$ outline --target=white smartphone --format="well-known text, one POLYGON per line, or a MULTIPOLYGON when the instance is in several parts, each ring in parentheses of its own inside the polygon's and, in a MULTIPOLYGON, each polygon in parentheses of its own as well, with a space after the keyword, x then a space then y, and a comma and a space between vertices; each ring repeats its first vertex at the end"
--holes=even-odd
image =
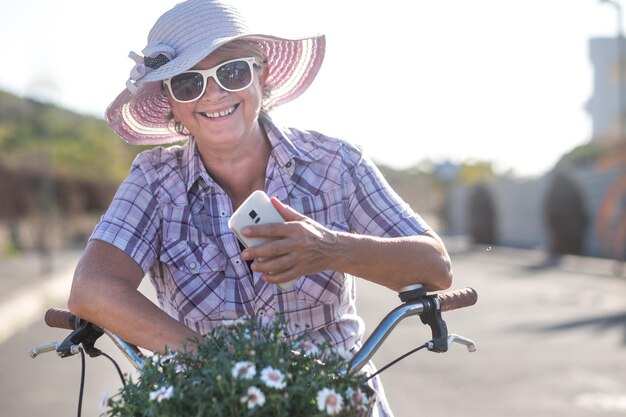
POLYGON ((233 214, 228 222, 228 226, 238 238, 245 247, 254 247, 272 240, 271 238, 252 238, 246 237, 241 234, 241 230, 246 226, 259 224, 278 223, 282 223, 285 221, 272 204, 270 199, 265 192, 258 190, 252 193, 233 214))
MULTIPOLYGON (((273 240, 272 238, 254 238, 246 237, 241 234, 241 230, 246 226, 259 224, 278 223, 282 223, 285 221, 273 205, 270 199, 265 192, 258 190, 252 193, 233 214, 228 222, 228 226, 246 248, 250 247, 254 247, 273 240)), ((284 290, 289 290, 293 285, 296 280, 279 284, 280 288, 284 290)))

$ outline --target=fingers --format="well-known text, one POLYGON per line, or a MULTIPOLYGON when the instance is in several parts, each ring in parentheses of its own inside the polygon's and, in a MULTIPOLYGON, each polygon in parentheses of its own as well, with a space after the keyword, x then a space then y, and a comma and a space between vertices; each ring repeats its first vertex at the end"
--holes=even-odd
POLYGON ((263 224, 247 226, 241 229, 241 233, 246 237, 260 237, 275 238, 284 237, 288 232, 288 230, 283 223, 266 223, 268 224, 263 224))
POLYGON ((306 219, 306 217, 289 206, 284 204, 274 197, 272 196, 271 201, 273 205, 278 211, 281 216, 287 221, 298 221, 306 219))
POLYGON ((292 281, 304 275, 303 271, 301 271, 289 261, 282 258, 275 258, 270 261, 262 261, 256 260, 252 265, 252 269, 257 272, 262 272, 261 279, 272 284, 278 284, 292 281), (275 265, 281 265, 280 267, 275 265))
POLYGON ((252 248, 248 248, 242 252, 242 257, 247 260, 253 260, 251 267, 252 271, 257 272, 262 274, 261 278, 267 282, 275 284, 291 281, 298 278, 303 275, 317 272, 319 262, 311 252, 298 247, 298 243, 290 243, 290 240, 286 239, 268 243, 252 248))
POLYGON ((287 254, 290 251, 285 247, 289 246, 280 240, 277 240, 257 246, 248 248, 242 251, 241 255, 244 260, 249 261, 257 259, 266 259, 273 258, 287 254))

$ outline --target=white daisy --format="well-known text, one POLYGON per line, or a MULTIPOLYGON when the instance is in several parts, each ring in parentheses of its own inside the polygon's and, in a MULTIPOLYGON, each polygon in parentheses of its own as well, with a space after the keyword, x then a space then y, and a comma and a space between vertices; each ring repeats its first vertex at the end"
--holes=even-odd
POLYGON ((346 390, 346 395, 349 400, 351 406, 357 409, 364 409, 367 407, 368 397, 360 388, 354 391, 351 387, 346 390))
POLYGON ((234 378, 251 379, 256 375, 256 370, 255 366, 252 362, 246 361, 240 361, 235 364, 231 371, 234 378))
POLYGON ((249 318, 248 316, 244 316, 240 317, 235 320, 224 320, 222 321, 222 325, 226 327, 233 327, 246 324, 248 322, 249 318))
POLYGON ((303 342, 302 343, 302 347, 305 353, 306 354, 311 356, 319 354, 319 350, 316 344, 315 344, 311 341, 305 341, 303 342))
POLYGON ((317 397, 317 404, 320 411, 325 411, 329 415, 334 415, 339 414, 342 409, 343 402, 343 398, 336 392, 332 389, 324 388, 318 392, 317 397))
POLYGON ((284 375, 278 370, 272 368, 272 367, 268 366, 261 371, 261 379, 268 387, 272 388, 281 389, 285 388, 286 384, 284 375))
POLYGON ((155 400, 160 403, 163 400, 172 398, 173 394, 173 386, 169 386, 169 387, 162 386, 155 391, 150 392, 149 395, 150 400, 154 401, 155 400))
POLYGON ((241 402, 247 402, 248 409, 251 409, 257 406, 262 407, 266 401, 265 396, 261 390, 254 386, 248 387, 247 395, 241 398, 241 402))

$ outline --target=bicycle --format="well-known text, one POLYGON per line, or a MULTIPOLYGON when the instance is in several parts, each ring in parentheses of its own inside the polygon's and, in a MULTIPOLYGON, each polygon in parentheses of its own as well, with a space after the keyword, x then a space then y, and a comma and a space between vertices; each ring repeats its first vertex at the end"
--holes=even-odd
MULTIPOLYGON (((358 372, 367 364, 397 325, 404 319, 418 314, 422 323, 430 327, 432 338, 423 344, 398 357, 367 378, 372 378, 413 353, 423 349, 438 353, 446 352, 455 342, 465 346, 470 353, 476 351, 476 344, 471 340, 456 334, 449 334, 441 313, 474 305, 477 301, 477 292, 471 288, 428 294, 421 283, 403 288, 399 292, 399 297, 402 303, 387 314, 344 368, 338 369, 338 373, 358 372)), ((114 365, 124 386, 125 380, 120 368, 113 358, 94 346, 96 342, 103 334, 107 335, 136 369, 141 371, 146 358, 138 347, 126 342, 111 332, 76 316, 67 310, 49 309, 44 318, 48 326, 72 331, 62 342, 47 342, 34 347, 28 352, 33 359, 44 353, 54 351, 62 358, 80 354, 82 365, 77 415, 80 417, 82 412, 82 400, 85 382, 85 353, 91 357, 106 356, 114 365)))

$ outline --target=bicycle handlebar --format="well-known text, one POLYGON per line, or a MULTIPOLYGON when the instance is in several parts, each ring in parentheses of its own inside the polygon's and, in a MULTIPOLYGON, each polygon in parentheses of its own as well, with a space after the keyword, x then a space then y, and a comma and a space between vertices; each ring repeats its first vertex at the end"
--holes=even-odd
POLYGON ((75 315, 69 311, 55 308, 51 308, 46 311, 44 318, 45 323, 50 327, 66 329, 71 330, 75 330, 79 323, 80 319, 75 315))
MULTIPOLYGON (((341 371, 358 371, 368 362, 387 337, 400 321, 409 316, 420 315, 424 324, 428 324, 433 331, 433 340, 428 350, 444 353, 452 342, 458 342, 466 345, 470 351, 476 350, 474 344, 471 340, 463 338, 457 335, 448 335, 445 323, 441 318, 440 313, 471 306, 477 302, 477 292, 472 288, 466 288, 427 295, 422 285, 410 286, 405 291, 401 290, 400 297, 404 303, 392 310, 381 322, 361 348, 354 356, 346 369, 341 371)), ((53 308, 47 311, 45 315, 45 323, 51 327, 73 330, 88 322, 76 316, 69 311, 53 308)), ((106 333, 127 357, 135 367, 142 368, 142 356, 140 351, 135 345, 129 344, 114 334, 104 329, 100 329, 106 333)))
POLYGON ((471 288, 464 288, 462 289, 446 292, 439 294, 438 297, 441 303, 441 311, 444 312, 471 306, 477 302, 478 295, 475 289, 471 288))

